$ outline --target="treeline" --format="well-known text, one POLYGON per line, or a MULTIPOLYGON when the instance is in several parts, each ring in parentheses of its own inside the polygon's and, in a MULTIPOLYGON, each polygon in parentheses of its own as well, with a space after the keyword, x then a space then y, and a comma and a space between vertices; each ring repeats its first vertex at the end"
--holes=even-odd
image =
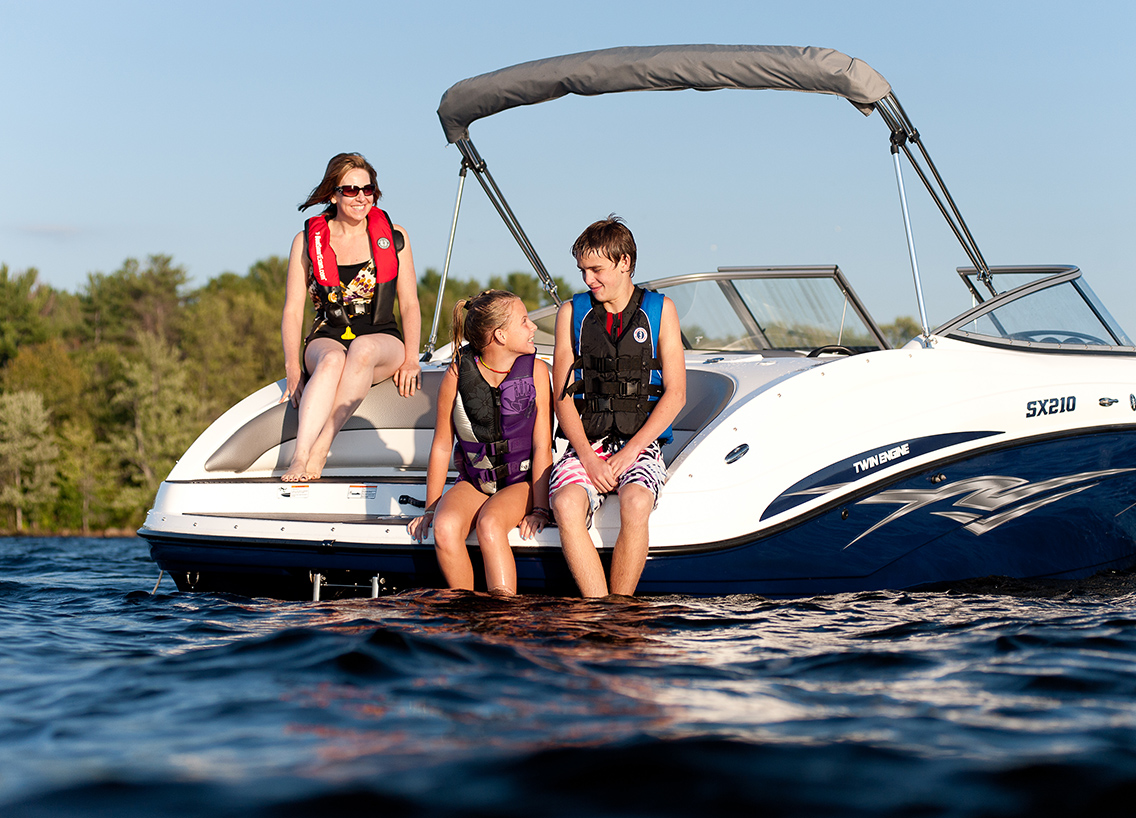
MULTIPOLYGON (((42 284, 34 268, 17 274, 0 264, 0 301, 6 312, 0 327, 0 530, 79 533, 139 527, 159 485, 180 455, 210 422, 243 397, 283 376, 280 323, 286 280, 286 259, 273 257, 254 263, 245 276, 226 272, 196 290, 187 287, 187 273, 168 256, 156 255, 142 263, 130 258, 113 274, 92 273, 80 292, 73 294, 42 284)), ((531 309, 551 302, 531 274, 515 273, 491 279, 486 286, 516 291, 531 309)), ((475 280, 449 280, 445 289, 438 344, 448 341, 450 312, 457 299, 477 293, 483 286, 475 280)), ((440 274, 428 268, 418 281, 424 345, 432 322, 440 274)), ((558 279, 562 296, 573 287, 558 279)))

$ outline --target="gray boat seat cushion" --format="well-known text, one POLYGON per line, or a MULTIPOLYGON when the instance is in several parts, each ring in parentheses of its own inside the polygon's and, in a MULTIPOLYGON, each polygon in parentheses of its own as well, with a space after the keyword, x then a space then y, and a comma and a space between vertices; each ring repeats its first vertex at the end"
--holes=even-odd
MULTIPOLYGON (((344 431, 393 429, 434 431, 436 411, 436 398, 444 370, 424 369, 422 388, 411 398, 400 397, 392 379, 375 384, 344 427, 344 431)), ((236 430, 206 461, 205 470, 241 472, 247 469, 267 452, 296 438, 298 413, 289 401, 271 407, 236 430)), ((663 448, 668 462, 725 406, 733 392, 733 380, 719 374, 703 370, 688 370, 687 401, 674 423, 675 443, 663 448)), ((279 469, 287 466, 278 462, 279 469)))

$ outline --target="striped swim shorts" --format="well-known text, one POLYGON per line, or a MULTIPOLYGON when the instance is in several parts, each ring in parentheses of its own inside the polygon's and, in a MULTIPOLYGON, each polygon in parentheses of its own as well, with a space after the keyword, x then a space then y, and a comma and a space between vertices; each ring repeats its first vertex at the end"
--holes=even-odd
MULTIPOLYGON (((625 485, 638 484, 650 489, 657 502, 659 492, 666 479, 666 466, 663 460, 661 446, 658 441, 654 441, 641 452, 637 459, 619 478, 616 492, 625 485)), ((589 525, 591 516, 598 508, 602 499, 588 476, 573 447, 569 447, 552 468, 549 487, 550 495, 566 485, 580 485, 586 490, 590 504, 589 525)), ((604 461, 618 450, 619 446, 608 448, 606 441, 602 440, 593 444, 593 449, 604 461)))

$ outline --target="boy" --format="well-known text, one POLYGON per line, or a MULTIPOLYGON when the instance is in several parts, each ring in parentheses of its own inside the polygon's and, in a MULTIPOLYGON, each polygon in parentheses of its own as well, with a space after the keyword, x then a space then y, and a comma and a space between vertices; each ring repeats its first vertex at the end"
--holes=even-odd
POLYGON ((610 593, 633 596, 646 561, 648 550, 648 519, 667 474, 660 446, 671 439, 671 423, 685 404, 686 370, 677 311, 670 298, 643 290, 632 283, 637 249, 631 232, 616 215, 589 225, 571 248, 588 291, 563 304, 557 315, 553 374, 556 416, 570 447, 554 466, 550 482, 550 502, 559 527, 563 552, 583 597, 607 596, 609 588, 599 556, 588 532, 591 518, 606 493, 618 492, 622 525, 612 555, 610 593))

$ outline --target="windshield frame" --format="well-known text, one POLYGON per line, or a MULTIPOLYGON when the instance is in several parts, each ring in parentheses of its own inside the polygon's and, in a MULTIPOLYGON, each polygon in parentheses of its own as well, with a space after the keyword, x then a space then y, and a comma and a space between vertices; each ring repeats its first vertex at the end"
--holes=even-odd
MULTIPOLYGON (((933 335, 958 339, 969 343, 1013 349, 1066 354, 1108 354, 1135 355, 1136 349, 1129 337, 1103 306, 1099 299, 1084 280, 1081 270, 1074 266, 1051 266, 991 267, 992 280, 996 280, 999 273, 1021 275, 1036 274, 1040 277, 984 300, 973 285, 972 277, 978 273, 974 268, 959 268, 958 272, 979 303, 934 330, 933 335), (975 332, 964 327, 1012 303, 1067 283, 1074 289, 1097 320, 1110 343, 1102 344, 1051 342, 1021 339, 975 332)), ((1062 330, 1046 330, 1060 336, 1062 330)), ((1067 330, 1071 335, 1076 331, 1067 330)))
MULTIPOLYGON (((752 339, 758 342, 759 348, 744 351, 745 354, 791 354, 809 349, 808 347, 792 348, 773 346, 748 306, 744 297, 733 282, 748 279, 779 280, 828 279, 834 282, 847 306, 869 333, 879 349, 890 349, 891 346, 837 265, 812 266, 773 266, 721 267, 713 272, 689 273, 652 280, 643 284, 644 288, 665 293, 677 285, 713 280, 720 287, 726 300, 749 331, 752 339)), ((687 347, 687 352, 722 352, 723 350, 703 349, 687 347)))
MULTIPOLYGON (((761 327, 732 281, 743 279, 832 279, 845 300, 847 307, 870 333, 878 346, 865 350, 854 348, 853 352, 892 348, 890 344, 837 265, 817 266, 722 267, 715 271, 680 274, 643 282, 638 286, 667 295, 667 289, 679 285, 704 282, 717 284, 725 301, 749 333, 749 338, 765 346, 761 348, 727 350, 712 348, 699 348, 689 344, 685 335, 683 340, 685 353, 715 355, 727 354, 762 355, 769 357, 803 355, 811 349, 807 347, 792 348, 776 347, 769 343, 761 327)), ((530 318, 538 324, 538 349, 550 348, 554 338, 554 324, 558 307, 549 305, 530 312, 530 318)))

